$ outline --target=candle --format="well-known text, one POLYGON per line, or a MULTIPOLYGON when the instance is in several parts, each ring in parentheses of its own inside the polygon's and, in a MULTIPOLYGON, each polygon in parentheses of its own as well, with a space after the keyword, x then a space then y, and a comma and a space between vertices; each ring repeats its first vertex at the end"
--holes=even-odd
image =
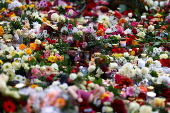
POLYGON ((145 67, 145 61, 140 59, 139 59, 138 63, 138 67, 142 67, 140 68, 145 67))
POLYGON ((146 15, 142 15, 144 16, 141 16, 141 19, 146 19, 146 15))
POLYGON ((94 54, 92 54, 91 57, 91 61, 94 61, 94 54))
POLYGON ((126 41, 120 41, 120 45, 121 47, 125 47, 126 45, 126 41))
POLYGON ((98 26, 98 30, 103 30, 103 23, 100 21, 99 20, 98 26))

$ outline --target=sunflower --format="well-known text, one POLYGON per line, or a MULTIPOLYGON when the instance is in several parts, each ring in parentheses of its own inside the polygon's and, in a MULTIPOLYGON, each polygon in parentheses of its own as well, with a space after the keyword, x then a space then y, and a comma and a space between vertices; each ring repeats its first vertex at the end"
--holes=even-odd
POLYGON ((50 55, 50 58, 49 56, 48 61, 53 62, 51 63, 56 62, 56 56, 50 55))

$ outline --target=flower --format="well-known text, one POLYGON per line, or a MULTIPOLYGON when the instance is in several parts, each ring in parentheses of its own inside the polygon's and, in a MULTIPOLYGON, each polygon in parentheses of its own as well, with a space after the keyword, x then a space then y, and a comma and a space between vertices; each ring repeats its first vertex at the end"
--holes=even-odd
POLYGON ((139 112, 140 113, 152 113, 152 107, 147 105, 144 105, 140 107, 139 112))
POLYGON ((17 62, 15 62, 14 61, 13 66, 15 70, 19 70, 21 66, 21 63, 17 62))
POLYGON ((8 70, 8 73, 7 74, 10 80, 12 80, 15 76, 15 71, 12 69, 8 70))
POLYGON ((137 75, 141 75, 142 73, 140 68, 136 68, 135 71, 135 72, 137 75))
POLYGON ((1 66, 3 63, 3 61, 1 59, 0 62, 1 66))
POLYGON ((134 113, 138 111, 140 106, 136 101, 134 101, 130 103, 129 108, 132 113, 134 113))
POLYGON ((109 64, 110 69, 115 69, 119 66, 118 65, 117 63, 110 63, 110 66, 109 64))
POLYGON ((3 36, 4 31, 2 26, 0 26, 0 36, 3 36))
POLYGON ((32 50, 29 48, 28 49, 27 48, 25 52, 27 53, 25 54, 31 55, 32 54, 32 50))
POLYGON ((151 57, 147 59, 147 62, 152 63, 153 63, 153 59, 151 57))
POLYGON ((65 102, 64 98, 60 97, 56 99, 54 105, 54 106, 58 108, 63 108, 66 104, 66 100, 65 102))
POLYGON ((16 108, 15 104, 10 100, 5 101, 3 103, 3 107, 6 112, 15 112, 16 108))
POLYGON ((142 70, 141 70, 143 75, 147 75, 149 73, 149 69, 147 67, 143 67, 142 70))
POLYGON ((146 32, 140 32, 136 35, 142 38, 144 38, 146 34, 144 33, 146 32))
POLYGON ((56 56, 50 55, 50 57, 48 57, 48 61, 52 62, 52 63, 56 62, 56 56))
POLYGON ((59 86, 62 90, 66 90, 68 87, 69 86, 65 83, 64 83, 59 86))
POLYGON ((168 76, 162 75, 163 76, 159 76, 157 79, 157 84, 161 84, 164 83, 169 84, 170 82, 170 78, 168 76))
POLYGON ((71 8, 68 13, 69 16, 73 15, 74 12, 71 8))
POLYGON ((14 80, 21 81, 22 77, 21 75, 16 75, 14 78, 14 80))
POLYGON ((54 63, 51 65, 52 69, 53 72, 57 72, 58 70, 58 65, 55 63, 54 63))
POLYGON ((71 80, 75 80, 77 77, 76 73, 71 73, 69 76, 69 77, 71 80))
POLYGON ((51 66, 47 66, 46 68, 46 72, 52 72, 52 67, 51 66))
POLYGON ((126 95, 133 96, 133 91, 134 93, 133 89, 134 91, 133 87, 128 87, 126 93, 128 94, 126 95))
MULTIPOLYGON (((35 43, 31 43, 30 46, 31 49, 34 50, 38 47, 37 46, 35 43)), ((37 40, 37 39, 36 38, 36 40, 37 40)))
POLYGON ((35 90, 38 92, 44 91, 43 90, 43 88, 38 86, 34 88, 36 89, 35 90))
POLYGON ((11 63, 6 62, 8 63, 3 64, 2 69, 3 67, 3 71, 7 72, 8 70, 12 69, 12 67, 11 63))
POLYGON ((36 44, 40 45, 41 43, 41 41, 37 39, 35 40, 35 44, 36 44))
POLYGON ((148 28, 148 30, 153 31, 155 29, 153 25, 150 25, 148 28))
POLYGON ((113 99, 115 100, 111 103, 111 107, 114 109, 114 112, 119 113, 127 113, 126 108, 123 101, 116 98, 117 99, 113 99))
POLYGON ((93 65, 88 67, 88 71, 89 73, 93 72, 96 68, 97 67, 93 65))
POLYGON ((160 59, 167 59, 168 57, 168 55, 166 54, 162 54, 158 57, 160 57, 160 59))
POLYGON ((24 50, 27 46, 24 44, 20 44, 19 47, 20 50, 24 50))

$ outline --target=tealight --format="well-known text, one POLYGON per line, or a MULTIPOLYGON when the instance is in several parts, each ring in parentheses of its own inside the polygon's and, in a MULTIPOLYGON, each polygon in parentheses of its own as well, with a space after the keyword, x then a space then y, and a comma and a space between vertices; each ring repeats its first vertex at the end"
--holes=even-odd
POLYGON ((125 47, 126 45, 126 41, 120 41, 120 45, 121 47, 125 47))

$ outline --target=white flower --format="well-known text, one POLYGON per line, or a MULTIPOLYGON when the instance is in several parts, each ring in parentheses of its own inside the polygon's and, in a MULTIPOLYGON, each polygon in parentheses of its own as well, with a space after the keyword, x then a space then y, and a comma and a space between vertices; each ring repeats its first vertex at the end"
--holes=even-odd
POLYGON ((153 59, 151 57, 147 59, 147 62, 152 63, 153 63, 153 59))
POLYGON ((124 57, 129 57, 129 53, 128 52, 124 52, 124 57))
POLYGON ((47 67, 44 66, 40 67, 41 72, 42 71, 45 71, 47 69, 45 68, 47 67))
POLYGON ((152 107, 147 105, 144 105, 140 107, 139 112, 140 113, 152 113, 152 107))
POLYGON ((13 66, 15 70, 19 70, 21 66, 21 63, 17 62, 15 62, 14 61, 13 66))
POLYGON ((35 87, 35 89, 38 93, 39 92, 43 91, 43 88, 38 86, 39 87, 35 87))
POLYGON ((161 54, 160 57, 160 59, 167 59, 168 57, 168 55, 166 54, 161 54))
POLYGON ((41 41, 37 39, 35 40, 35 44, 36 44, 40 45, 41 43, 41 41))
POLYGON ((11 63, 7 63, 9 62, 5 63, 4 63, 2 67, 4 69, 2 70, 6 72, 11 69, 12 69, 12 67, 11 63))
POLYGON ((22 83, 26 83, 26 79, 27 81, 26 77, 22 77, 20 82, 22 83))
POLYGON ((73 11, 74 12, 71 8, 71 10, 69 10, 68 14, 69 16, 73 15, 73 11))
POLYGON ((8 59, 12 59, 14 57, 11 55, 6 55, 7 60, 8 59))
POLYGON ((68 87, 69 86, 65 83, 64 83, 59 86, 62 90, 66 90, 68 87))
POLYGON ((52 86, 56 86, 60 85, 60 82, 58 81, 53 81, 52 86))
POLYGON ((16 75, 14 78, 14 80, 21 81, 22 80, 22 76, 20 75, 16 75))
POLYGON ((110 69, 116 69, 118 66, 118 64, 116 63, 110 63, 109 65, 110 69))
POLYGON ((164 83, 169 84, 170 82, 170 78, 168 76, 162 75, 164 76, 159 76, 157 80, 157 84, 161 84, 164 83))
POLYGON ((57 22, 61 22, 61 21, 65 22, 65 16, 64 15, 60 15, 57 19, 57 22))
POLYGON ((143 75, 147 75, 149 73, 149 69, 147 67, 143 67, 142 70, 141 70, 143 75))
POLYGON ((100 75, 104 73, 103 72, 99 67, 96 72, 96 73, 100 75))
POLYGON ((132 69, 133 67, 134 66, 130 63, 127 63, 123 66, 126 67, 128 69, 132 69))
POLYGON ((82 84, 80 84, 80 88, 83 90, 86 90, 86 87, 82 84))
POLYGON ((58 65, 55 63, 54 63, 51 65, 52 69, 53 72, 57 72, 58 70, 58 65))
POLYGON ((146 34, 144 33, 146 32, 140 32, 136 35, 142 38, 144 38, 146 34))
POLYGON ((71 80, 75 80, 77 77, 76 73, 71 73, 69 76, 69 77, 71 80))
POLYGON ((109 29, 106 29, 105 33, 112 33, 112 30, 108 28, 109 29))
POLYGON ((84 17, 81 17, 77 19, 77 22, 79 22, 79 24, 83 24, 84 22, 84 17))
POLYGON ((133 16, 132 13, 128 13, 128 16, 131 17, 133 16))
POLYGON ((123 32, 126 34, 132 34, 132 30, 128 28, 123 32))
POLYGON ((151 25, 147 28, 151 31, 153 31, 155 29, 153 25, 151 25))
POLYGON ((78 31, 79 36, 80 35, 83 35, 83 32, 82 31, 78 31))
POLYGON ((89 82, 88 87, 93 88, 94 88, 94 83, 90 83, 89 82))
POLYGON ((129 74, 132 79, 135 75, 135 71, 136 70, 133 69, 129 70, 129 74))
POLYGON ((51 15, 51 19, 54 21, 57 21, 57 18, 60 16, 56 13, 54 13, 51 15))
POLYGON ((68 28, 65 26, 61 28, 61 33, 66 32, 68 32, 68 28))
POLYGON ((0 91, 2 92, 7 88, 6 83, 5 81, 0 80, 0 91))
POLYGON ((96 68, 97 67, 93 65, 88 67, 88 71, 89 73, 93 72, 96 68))
POLYGON ((77 27, 73 27, 72 33, 78 33, 78 31, 79 31, 77 27))
POLYGON ((12 80, 15 76, 15 71, 12 69, 8 70, 8 73, 7 74, 10 80, 12 80))
POLYGON ((106 113, 110 113, 113 112, 113 108, 108 106, 103 106, 102 108, 102 112, 106 113))
POLYGON ((132 113, 134 113, 138 111, 140 106, 136 101, 134 101, 130 103, 129 108, 132 113))
POLYGON ((3 81, 7 82, 9 78, 7 78, 9 77, 4 74, 0 74, 0 80, 3 81))
POLYGON ((82 82, 83 85, 86 85, 87 83, 84 79, 82 82))
POLYGON ((77 72, 79 73, 77 74, 79 77, 83 77, 85 75, 81 72, 77 72))
POLYGON ((121 37, 119 33, 118 35, 114 35, 116 38, 121 39, 121 37))
POLYGON ((135 72, 137 75, 141 75, 142 73, 140 68, 136 68, 135 71, 135 72))

